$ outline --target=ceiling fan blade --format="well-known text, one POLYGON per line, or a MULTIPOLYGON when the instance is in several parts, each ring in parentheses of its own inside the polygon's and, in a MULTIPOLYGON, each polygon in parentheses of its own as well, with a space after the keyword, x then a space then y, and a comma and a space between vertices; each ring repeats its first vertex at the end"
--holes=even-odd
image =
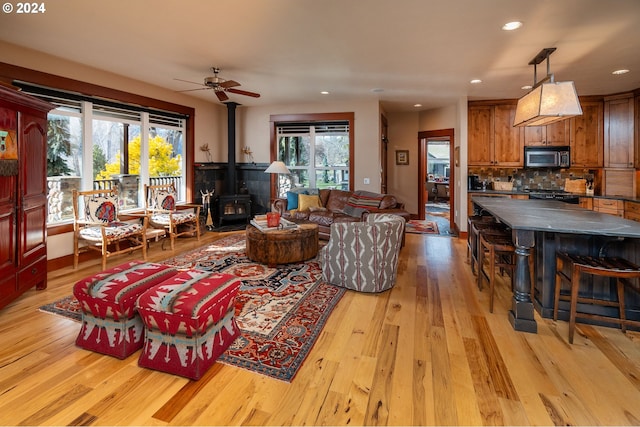
POLYGON ((235 86, 240 86, 240 83, 237 82, 232 80, 227 80, 223 82, 218 85, 226 89, 226 88, 237 87, 235 86))
POLYGON ((229 99, 225 92, 221 90, 217 90, 215 91, 216 95, 221 102, 227 101, 229 99))
POLYGON ((204 87, 200 88, 187 90, 175 91, 180 93, 196 91, 207 90, 212 89, 208 87, 204 87))
POLYGON ((230 88, 225 90, 229 91, 227 92, 243 95, 257 98, 261 96, 260 94, 243 90, 230 88))
POLYGON ((179 81, 185 82, 198 85, 201 86, 206 86, 201 83, 194 82, 180 79, 174 78, 174 80, 179 81))

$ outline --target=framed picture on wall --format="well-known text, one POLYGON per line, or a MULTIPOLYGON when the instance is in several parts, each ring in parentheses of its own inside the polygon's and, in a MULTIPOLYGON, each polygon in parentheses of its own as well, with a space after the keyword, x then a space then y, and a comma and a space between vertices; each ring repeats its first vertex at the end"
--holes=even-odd
POLYGON ((396 150, 396 165, 409 165, 409 151, 407 150, 396 150))

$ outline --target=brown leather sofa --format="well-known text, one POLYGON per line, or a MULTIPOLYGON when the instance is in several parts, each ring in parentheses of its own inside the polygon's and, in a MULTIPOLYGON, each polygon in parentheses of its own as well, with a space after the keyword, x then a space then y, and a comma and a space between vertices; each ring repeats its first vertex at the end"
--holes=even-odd
POLYGON ((329 241, 331 224, 343 222, 360 222, 366 219, 367 215, 372 212, 381 213, 389 213, 396 214, 405 218, 405 221, 409 221, 410 215, 404 208, 404 204, 400 203, 393 195, 384 195, 380 194, 381 199, 377 207, 368 207, 360 213, 354 214, 345 213, 351 211, 346 207, 355 192, 335 189, 322 189, 317 191, 321 207, 303 211, 297 210, 287 210, 288 203, 287 199, 280 198, 275 200, 272 205, 272 211, 279 212, 283 218, 305 220, 319 224, 319 238, 329 241))

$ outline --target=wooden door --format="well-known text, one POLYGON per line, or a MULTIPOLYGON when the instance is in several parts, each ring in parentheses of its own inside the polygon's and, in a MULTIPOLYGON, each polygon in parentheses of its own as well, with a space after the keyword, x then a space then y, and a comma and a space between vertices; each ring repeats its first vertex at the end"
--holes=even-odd
POLYGON ((21 113, 20 120, 20 189, 20 198, 18 202, 19 226, 19 249, 18 253, 20 266, 26 266, 46 254, 47 188, 46 173, 46 118, 21 113))

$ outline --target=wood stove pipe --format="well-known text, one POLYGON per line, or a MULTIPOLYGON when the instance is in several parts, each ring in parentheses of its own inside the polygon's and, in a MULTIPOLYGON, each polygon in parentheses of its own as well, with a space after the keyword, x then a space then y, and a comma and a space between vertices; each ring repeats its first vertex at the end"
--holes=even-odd
POLYGON ((232 102, 227 102, 226 104, 228 111, 228 157, 226 195, 234 195, 237 193, 236 188, 236 149, 235 151, 236 143, 236 108, 239 104, 232 102))

